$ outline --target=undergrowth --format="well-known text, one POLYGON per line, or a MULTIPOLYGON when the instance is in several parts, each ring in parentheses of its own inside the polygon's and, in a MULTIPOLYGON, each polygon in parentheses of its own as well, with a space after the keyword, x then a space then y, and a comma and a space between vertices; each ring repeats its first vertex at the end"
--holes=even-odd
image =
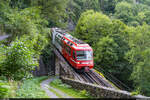
POLYGON ((86 90, 79 91, 79 90, 74 89, 69 85, 61 83, 63 82, 59 79, 57 79, 53 81, 50 83, 50 87, 51 86, 60 90, 61 91, 74 98, 92 98, 86 90))
POLYGON ((16 98, 49 98, 46 94, 44 90, 41 89, 40 84, 42 80, 47 79, 47 78, 45 75, 44 77, 34 78, 29 79, 24 81, 20 88, 20 90, 19 88, 16 92, 16 98))

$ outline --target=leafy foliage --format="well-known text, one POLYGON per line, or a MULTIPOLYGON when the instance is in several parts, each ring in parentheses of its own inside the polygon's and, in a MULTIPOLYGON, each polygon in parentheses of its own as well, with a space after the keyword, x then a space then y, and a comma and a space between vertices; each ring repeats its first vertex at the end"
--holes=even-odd
POLYGON ((2 70, 2 74, 8 76, 6 77, 17 79, 21 79, 25 77, 29 77, 28 76, 29 71, 34 70, 32 69, 36 66, 38 66, 38 62, 33 58, 33 54, 34 54, 33 50, 28 48, 30 44, 25 43, 20 40, 16 39, 16 41, 12 42, 10 47, 7 47, 6 50, 6 55, 5 53, 6 57, 4 62, 3 62, 1 67, 5 67, 2 70))
POLYGON ((129 49, 128 43, 127 38, 128 40, 128 34, 127 27, 125 24, 118 20, 115 20, 111 21, 106 15, 90 10, 91 11, 84 12, 81 16, 78 22, 76 29, 76 36, 82 40, 83 40, 88 43, 92 46, 94 50, 94 54, 95 58, 94 57, 95 64, 95 68, 99 69, 100 66, 104 69, 106 70, 117 77, 118 78, 125 83, 130 83, 130 81, 127 82, 127 81, 123 79, 129 79, 130 75, 132 71, 132 66, 131 68, 127 68, 127 65, 129 65, 129 63, 125 58, 124 59, 125 55, 129 49))
POLYGON ((50 83, 50 87, 51 86, 60 90, 63 92, 64 92, 70 96, 76 98, 92 98, 90 94, 85 90, 81 90, 81 91, 74 89, 69 85, 65 84, 64 85, 60 79, 57 79, 53 81, 50 83))
POLYGON ((71 19, 74 23, 75 25, 80 17, 81 13, 82 13, 87 10, 93 9, 95 11, 100 11, 100 4, 99 0, 70 0, 68 4, 67 12, 69 16, 69 22, 71 19))
POLYGON ((5 28, 5 32, 7 33, 11 33, 14 38, 14 40, 16 36, 20 36, 19 37, 25 34, 37 35, 38 34, 44 32, 45 29, 42 27, 45 26, 47 24, 46 20, 41 19, 40 15, 39 17, 40 11, 38 8, 34 8, 35 7, 31 8, 27 8, 23 10, 20 11, 12 10, 12 12, 4 14, 5 17, 6 15, 7 21, 3 22, 3 24, 5 28))
POLYGON ((146 95, 150 95, 149 92, 150 94, 150 86, 149 88, 150 84, 150 80, 149 80, 150 78, 148 74, 150 73, 150 69, 149 67, 150 65, 149 60, 150 48, 149 46, 150 42, 149 38, 150 34, 150 26, 146 25, 142 25, 144 26, 139 26, 135 28, 132 28, 132 32, 130 34, 129 44, 131 48, 131 50, 127 53, 127 57, 130 62, 134 64, 133 71, 132 76, 131 74, 131 79, 133 80, 137 90, 138 90, 142 93, 146 95))
POLYGON ((90 10, 88 11, 83 13, 80 18, 76 27, 76 33, 79 39, 80 38, 82 40, 84 40, 91 45, 95 45, 99 38, 105 36, 109 33, 109 30, 108 29, 111 24, 111 21, 107 16, 97 12, 92 11, 94 10, 90 10))
POLYGON ((128 84, 128 86, 133 86, 138 93, 142 93, 145 95, 149 96, 149 90, 150 92, 149 83, 150 79, 147 75, 149 74, 149 61, 148 63, 149 55, 149 24, 149 16, 150 14, 149 9, 150 9, 148 0, 140 1, 142 0, 115 0, 112 2, 107 2, 110 0, 99 0, 99 2, 101 6, 101 11, 106 14, 110 16, 110 18, 109 18, 101 13, 92 11, 92 10, 82 13, 78 21, 76 28, 75 35, 82 40, 83 40, 88 43, 92 46, 94 50, 94 54, 95 66, 97 69, 101 67, 106 70, 112 74, 124 83, 128 84), (118 19, 120 20, 115 20, 118 19), (133 26, 135 27, 130 27, 133 26))
POLYGON ((117 18, 120 19, 122 19, 123 22, 127 23, 132 21, 134 17, 132 16, 134 16, 133 13, 133 9, 131 4, 126 2, 121 2, 117 4, 115 10, 117 11, 115 13, 117 18))
POLYGON ((46 37, 49 31, 49 29, 45 27, 48 25, 48 21, 47 21, 41 17, 40 12, 41 14, 41 11, 39 7, 30 7, 22 9, 20 1, 14 0, 15 1, 9 0, 11 1, 4 1, 0 2, 1 8, 0 6, 1 12, 0 18, 3 20, 0 20, 0 24, 1 23, 3 28, 2 28, 5 33, 11 33, 11 37, 10 37, 8 42, 5 42, 9 45, 11 41, 13 41, 10 46, 4 46, 1 47, 1 51, 3 51, 0 55, 1 55, 0 60, 1 58, 0 67, 1 74, 5 75, 10 78, 21 79, 25 76, 26 78, 29 74, 30 77, 29 71, 33 70, 33 68, 36 64, 38 67, 38 60, 39 56, 47 43, 48 42, 46 37), (17 39, 15 38, 18 37, 17 39), (12 6, 13 4, 13 8, 12 6), (18 72, 18 76, 17 74, 18 72))
POLYGON ((39 78, 33 78, 26 80, 24 80, 20 88, 20 90, 19 88, 16 92, 16 98, 48 98, 48 97, 45 92, 46 91, 43 91, 40 87, 40 82, 48 77, 41 77, 39 78))
POLYGON ((104 13, 108 15, 114 13, 115 8, 117 1, 118 0, 99 0, 101 8, 101 9, 104 13))
POLYGON ((8 84, 5 82, 1 80, 0 81, 0 98, 4 98, 8 97, 9 92, 9 88, 10 88, 8 84))
POLYGON ((32 5, 35 6, 40 6, 41 8, 41 13, 44 17, 45 19, 49 21, 49 27, 58 26, 64 27, 65 25, 66 20, 67 16, 65 12, 65 8, 67 7, 68 0, 45 0, 47 1, 43 0, 38 0, 34 1, 31 2, 33 2, 32 5))
POLYGON ((149 20, 149 8, 150 10, 149 6, 141 4, 134 4, 126 2, 122 1, 124 2, 117 3, 115 10, 115 14, 114 15, 116 18, 121 20, 125 23, 129 25, 133 26, 142 25, 145 21, 148 25, 150 23, 146 20, 149 20))
MULTIPOLYGON (((97 44, 98 47, 96 51, 96 62, 97 60, 100 64, 101 61, 101 65, 105 66, 112 67, 113 63, 117 60, 118 60, 117 52, 116 52, 118 47, 119 47, 112 38, 108 37, 102 37, 104 38, 100 38, 99 42, 97 44)), ((106 69, 109 71, 110 69, 111 68, 106 69)))

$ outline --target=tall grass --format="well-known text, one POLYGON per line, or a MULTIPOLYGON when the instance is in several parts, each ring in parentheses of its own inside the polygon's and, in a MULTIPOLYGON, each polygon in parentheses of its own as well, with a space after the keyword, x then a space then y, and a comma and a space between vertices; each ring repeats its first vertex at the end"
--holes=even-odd
POLYGON ((57 79, 53 81, 50 83, 50 87, 51 86, 60 90, 61 91, 74 98, 92 98, 92 96, 90 96, 88 92, 85 90, 80 91, 73 88, 69 85, 62 83, 63 82, 59 79, 57 79))
POLYGON ((20 88, 20 90, 19 88, 16 92, 16 98, 49 98, 45 92, 45 91, 42 90, 40 86, 41 81, 45 79, 47 79, 47 77, 45 76, 43 77, 29 79, 24 81, 20 88))

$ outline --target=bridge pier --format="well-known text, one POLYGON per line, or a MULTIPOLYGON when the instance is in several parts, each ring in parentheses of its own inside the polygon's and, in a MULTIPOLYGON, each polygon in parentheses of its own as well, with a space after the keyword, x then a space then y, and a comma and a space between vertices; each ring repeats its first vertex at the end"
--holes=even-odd
POLYGON ((69 78, 74 79, 74 76, 70 67, 71 66, 69 66, 66 64, 64 63, 67 63, 61 60, 57 57, 55 59, 55 75, 57 76, 69 78))
POLYGON ((55 58, 55 75, 58 76, 60 75, 60 70, 59 59, 56 55, 55 58))
POLYGON ((39 61, 39 67, 36 67, 34 71, 32 71, 32 74, 35 76, 46 76, 51 75, 49 76, 54 75, 55 75, 55 62, 57 61, 54 61, 58 59, 55 59, 56 57, 54 53, 52 53, 52 55, 47 58, 49 59, 48 63, 46 62, 44 62, 43 58, 44 58, 41 54, 39 61))
POLYGON ((73 72, 75 71, 70 67, 70 66, 65 60, 61 54, 55 49, 53 50, 55 54, 55 75, 62 77, 71 78, 71 79, 75 79, 76 76, 75 76, 73 72))

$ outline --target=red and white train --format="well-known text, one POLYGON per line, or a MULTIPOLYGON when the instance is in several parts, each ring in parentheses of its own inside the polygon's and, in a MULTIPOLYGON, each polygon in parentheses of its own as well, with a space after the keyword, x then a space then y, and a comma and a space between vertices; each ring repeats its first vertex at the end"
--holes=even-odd
POLYGON ((75 38, 69 34, 65 32, 59 28, 51 28, 51 31, 52 43, 60 52, 73 67, 79 71, 82 72, 84 71, 87 72, 89 71, 89 69, 93 68, 94 65, 93 60, 93 51, 91 47, 86 43, 85 43, 82 41, 75 38))

